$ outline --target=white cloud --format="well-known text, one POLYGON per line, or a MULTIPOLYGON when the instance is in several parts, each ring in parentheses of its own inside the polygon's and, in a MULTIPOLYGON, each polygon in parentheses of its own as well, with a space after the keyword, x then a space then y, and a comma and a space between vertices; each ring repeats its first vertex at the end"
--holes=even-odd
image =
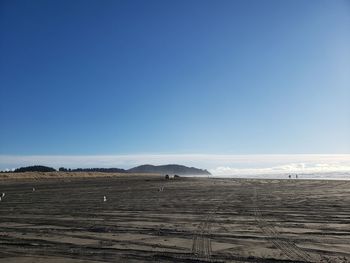
POLYGON ((230 176, 253 175, 266 175, 289 174, 295 174, 293 173, 302 174, 310 174, 333 173, 350 173, 350 163, 346 164, 326 163, 318 163, 314 164, 312 163, 308 164, 304 163, 293 163, 277 166, 261 168, 245 168, 223 167, 221 166, 210 170, 211 173, 218 176, 230 176))

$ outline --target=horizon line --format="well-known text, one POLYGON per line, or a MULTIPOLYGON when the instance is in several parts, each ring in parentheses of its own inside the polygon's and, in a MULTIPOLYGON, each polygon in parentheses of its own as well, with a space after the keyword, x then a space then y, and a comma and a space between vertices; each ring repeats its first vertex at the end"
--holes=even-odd
POLYGON ((259 173, 291 172, 296 171, 301 172, 306 171, 311 172, 350 171, 350 154, 156 154, 151 154, 88 155, 0 155, 0 170, 11 170, 15 167, 19 167, 35 165, 42 165, 57 168, 62 167, 73 168, 121 168, 125 169, 136 166, 146 164, 158 165, 173 164, 179 164, 208 170, 213 174, 224 174, 259 173))

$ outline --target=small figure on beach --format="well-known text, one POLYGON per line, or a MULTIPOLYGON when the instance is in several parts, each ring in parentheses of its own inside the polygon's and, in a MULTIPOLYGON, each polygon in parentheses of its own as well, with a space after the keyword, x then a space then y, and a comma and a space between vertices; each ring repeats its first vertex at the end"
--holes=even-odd
POLYGON ((35 192, 35 188, 33 186, 32 191, 33 192, 35 192))
POLYGON ((296 179, 298 179, 298 175, 296 173, 296 179))
POLYGON ((106 196, 103 197, 103 202, 106 202, 107 200, 106 196))
POLYGON ((5 197, 5 193, 3 192, 1 196, 3 199, 5 197))
POLYGON ((289 179, 291 179, 291 175, 289 173, 289 179))

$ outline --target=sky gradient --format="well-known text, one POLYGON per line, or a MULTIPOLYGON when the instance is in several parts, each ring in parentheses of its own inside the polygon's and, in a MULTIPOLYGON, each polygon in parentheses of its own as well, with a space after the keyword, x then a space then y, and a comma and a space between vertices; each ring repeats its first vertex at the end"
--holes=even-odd
POLYGON ((306 1, 198 1, 26 1, 0 1, 0 156, 93 155, 158 154, 350 154, 350 1, 335 0, 331 1, 314 0, 306 1))

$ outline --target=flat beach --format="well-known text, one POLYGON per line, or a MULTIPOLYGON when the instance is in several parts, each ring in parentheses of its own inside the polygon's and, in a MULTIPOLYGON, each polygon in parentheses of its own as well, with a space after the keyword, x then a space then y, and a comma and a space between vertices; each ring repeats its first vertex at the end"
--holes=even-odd
POLYGON ((5 196, 0 203, 0 262, 8 263, 41 262, 55 263, 72 262, 84 263, 101 262, 337 262, 350 262, 350 181, 302 180, 264 180, 193 178, 180 178, 176 180, 166 180, 161 176, 154 175, 100 176, 72 177, 42 176, 38 175, 33 178, 1 179, 0 184, 0 192, 4 192, 5 196), (107 201, 102 200, 105 195, 107 201))

